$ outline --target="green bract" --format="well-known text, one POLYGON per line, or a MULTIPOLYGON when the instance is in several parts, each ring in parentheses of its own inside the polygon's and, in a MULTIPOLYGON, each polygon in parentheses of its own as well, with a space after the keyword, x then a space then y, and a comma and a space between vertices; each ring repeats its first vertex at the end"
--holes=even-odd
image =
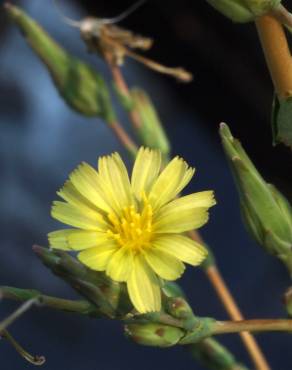
POLYGON ((20 29, 29 44, 33 50, 46 66, 59 92, 67 104, 76 111, 87 116, 97 116, 111 122, 115 116, 112 108, 108 89, 103 79, 92 67, 69 54, 61 47, 32 19, 19 8, 11 5, 6 5, 7 11, 10 17, 20 29))
POLYGON ((233 21, 237 23, 244 23, 252 21, 257 17, 265 14, 272 10, 281 4, 281 0, 207 0, 208 3, 224 15, 229 18, 233 21))
POLYGON ((234 139, 227 125, 221 123, 220 132, 225 153, 230 163, 231 167, 238 190, 240 199, 240 204, 243 218, 248 230, 258 243, 264 247, 267 252, 279 258, 286 266, 292 276, 292 210, 290 204, 280 192, 273 186, 265 182, 249 158, 238 140, 234 139))
POLYGON ((154 148, 159 148, 164 158, 167 159, 170 151, 170 145, 167 137, 159 118, 155 108, 149 96, 141 89, 136 88, 131 90, 131 94, 133 101, 133 103, 139 114, 141 118, 141 126, 139 130, 139 134, 141 138, 144 145, 154 148))
POLYGON ((183 336, 184 335, 184 331, 178 328, 173 327, 165 325, 151 323, 145 324, 130 324, 125 327, 125 332, 127 336, 137 343, 143 345, 149 346, 164 347, 168 347, 173 346, 178 343, 183 336))
POLYGON ((282 143, 292 148, 292 97, 285 98, 279 99, 275 94, 272 110, 272 127, 274 144, 282 143))

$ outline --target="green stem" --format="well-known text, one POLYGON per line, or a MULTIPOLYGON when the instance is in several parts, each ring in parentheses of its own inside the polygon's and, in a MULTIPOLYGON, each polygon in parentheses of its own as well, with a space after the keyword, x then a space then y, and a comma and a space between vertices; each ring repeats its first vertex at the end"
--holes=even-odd
POLYGON ((35 290, 23 289, 16 288, 12 287, 4 286, 0 288, 0 294, 2 298, 25 302, 37 299, 41 304, 43 306, 67 312, 77 313, 90 316, 96 314, 96 309, 94 305, 89 302, 85 300, 80 300, 76 301, 63 299, 45 295, 35 290))
POLYGON ((292 320, 288 319, 256 319, 252 320, 232 321, 216 321, 212 328, 213 335, 232 333, 236 333, 245 331, 254 332, 266 332, 277 331, 292 332, 292 320))
POLYGON ((199 361, 210 370, 248 370, 245 366, 239 363, 233 355, 227 348, 223 346, 216 340, 212 338, 207 338, 196 344, 188 345, 188 349, 194 358, 199 361))

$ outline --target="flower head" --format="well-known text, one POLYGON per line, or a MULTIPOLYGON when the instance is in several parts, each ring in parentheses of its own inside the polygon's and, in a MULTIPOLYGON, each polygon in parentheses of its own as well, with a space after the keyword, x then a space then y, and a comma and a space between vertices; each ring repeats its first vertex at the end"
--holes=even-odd
POLYGON ((49 234, 50 247, 58 249, 79 251, 78 259, 93 270, 104 271, 113 280, 126 283, 131 301, 137 310, 142 313, 161 310, 161 298, 160 287, 163 280, 175 280, 181 276, 185 268, 184 262, 195 266, 200 264, 207 255, 205 248, 181 233, 201 227, 208 220, 208 208, 215 204, 213 191, 206 191, 192 194, 179 198, 175 198, 192 178, 194 171, 183 159, 176 157, 161 171, 161 155, 159 151, 141 147, 137 155, 130 180, 125 166, 118 153, 99 158, 97 170, 84 162, 70 175, 68 180, 58 194, 65 202, 55 201, 52 207, 52 216, 63 223, 73 226, 74 228, 55 231, 49 234))

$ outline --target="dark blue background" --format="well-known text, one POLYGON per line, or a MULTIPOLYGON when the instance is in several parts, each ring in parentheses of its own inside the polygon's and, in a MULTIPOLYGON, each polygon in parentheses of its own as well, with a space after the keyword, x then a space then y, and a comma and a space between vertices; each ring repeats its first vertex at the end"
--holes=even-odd
MULTIPOLYGON (((57 296, 75 298, 75 293, 64 283, 43 267, 31 251, 31 245, 35 243, 46 245, 46 233, 60 227, 58 223, 50 218, 50 204, 56 197, 55 192, 64 182, 68 174, 83 160, 95 165, 98 156, 116 150, 125 153, 108 128, 100 120, 83 118, 70 110, 59 97, 46 71, 24 42, 18 31, 10 25, 2 39, 0 53, 0 175, 0 284, 39 289, 45 293, 57 296)), ((173 145, 173 154, 179 154, 198 170, 187 191, 196 191, 207 189, 215 189, 218 205, 211 210, 210 222, 202 230, 203 236, 213 249, 223 274, 246 317, 251 318, 281 317, 285 315, 281 302, 281 295, 290 282, 284 267, 277 261, 265 254, 248 236, 241 222, 236 191, 216 133, 208 128, 209 123, 196 114, 196 100, 191 106, 186 104, 165 84, 164 79, 136 64, 128 63, 125 69, 125 74, 129 84, 142 86, 152 95, 173 145)), ((166 350, 142 347, 132 343, 124 338, 121 323, 104 320, 94 320, 44 309, 33 309, 11 327, 11 331, 20 342, 33 353, 46 355, 47 361, 43 369, 101 370, 168 369, 201 369, 184 349, 180 347, 166 350)), ((89 60, 109 78, 109 74, 101 61, 95 57, 88 57, 76 31, 63 24, 51 3, 43 0, 29 0, 18 2, 70 51, 89 60)), ((188 268, 181 282, 197 314, 223 319, 227 317, 204 274, 198 269, 188 268)), ((291 335, 274 333, 259 336, 259 341, 273 368, 277 370, 292 370, 291 335)), ((1 370, 28 369, 32 366, 24 362, 6 342, 2 341, 0 345, 1 370)), ((247 355, 237 336, 229 335, 222 339, 242 361, 248 363, 247 355)), ((71 3, 63 1, 65 10, 78 19, 84 13, 71 3)), ((16 307, 15 303, 2 301, 0 305, 0 317, 4 317, 16 307)), ((206 97, 212 111, 212 101, 217 99, 211 94, 206 97)), ((121 121, 126 122, 126 116, 121 112, 121 121)))

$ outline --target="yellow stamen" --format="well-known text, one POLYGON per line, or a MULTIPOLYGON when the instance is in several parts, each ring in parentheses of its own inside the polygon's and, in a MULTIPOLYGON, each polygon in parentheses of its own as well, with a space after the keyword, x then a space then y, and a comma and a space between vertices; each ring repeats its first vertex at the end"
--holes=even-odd
POLYGON ((149 243, 151 239, 152 231, 152 214, 153 216, 152 208, 147 198, 144 193, 143 197, 143 201, 140 206, 141 210, 137 210, 135 206, 133 205, 123 208, 123 212, 120 218, 119 218, 113 213, 108 214, 108 218, 112 226, 107 232, 109 238, 116 240, 121 247, 126 246, 132 249, 136 252, 141 251, 149 246, 149 243))

